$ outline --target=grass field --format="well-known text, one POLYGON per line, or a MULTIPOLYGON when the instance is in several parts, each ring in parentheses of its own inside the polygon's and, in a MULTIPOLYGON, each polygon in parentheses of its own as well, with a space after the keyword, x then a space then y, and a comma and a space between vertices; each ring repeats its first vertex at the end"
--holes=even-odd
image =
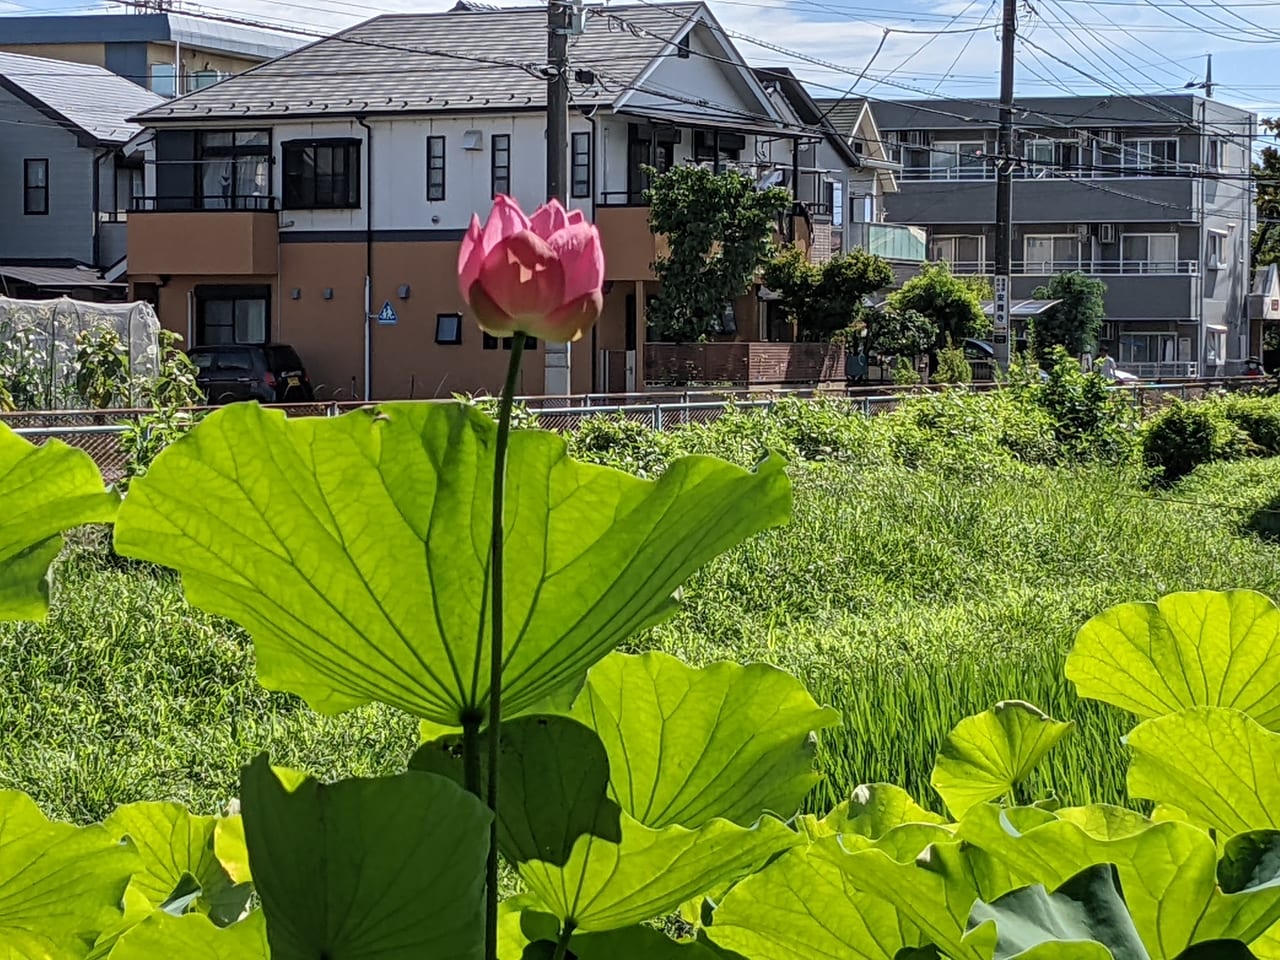
MULTIPOLYGON (((678 617, 636 641, 700 662, 726 657, 773 662, 803 677, 818 698, 841 709, 845 726, 822 739, 820 760, 827 777, 812 801, 825 808, 862 781, 893 780, 936 807, 927 780, 936 746, 951 724, 1001 698, 1020 697, 1080 726, 1054 753, 1032 792, 1054 791, 1066 801, 1123 800, 1124 755, 1118 739, 1130 722, 1114 710, 1076 701, 1060 670, 1074 633, 1089 616, 1116 602, 1157 597, 1171 590, 1246 586, 1280 597, 1280 548, 1253 531, 1280 497, 1280 459, 1206 466, 1166 493, 1152 494, 1120 468, 975 470, 961 476, 888 464, 814 464, 797 466, 795 520, 722 558, 692 580, 678 617)), ((0 624, 0 786, 27 789, 50 814, 84 821, 99 818, 119 802, 173 797, 210 812, 237 794, 237 767, 263 749, 276 761, 328 776, 388 772, 401 768, 415 745, 415 722, 390 710, 367 708, 336 718, 321 718, 291 698, 264 692, 254 680, 252 647, 236 628, 185 606, 174 577, 121 563, 102 550, 82 546, 58 563, 54 613, 46 624, 0 624)))

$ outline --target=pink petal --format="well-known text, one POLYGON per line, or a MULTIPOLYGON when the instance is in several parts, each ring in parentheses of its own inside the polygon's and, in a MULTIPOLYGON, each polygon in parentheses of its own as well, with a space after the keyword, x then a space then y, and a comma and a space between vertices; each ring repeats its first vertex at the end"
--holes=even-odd
POLYGON ((600 291, 605 278, 605 267, 603 251, 598 230, 595 225, 583 222, 568 226, 556 233, 548 240, 548 244, 560 259, 564 277, 564 302, 570 302, 590 293, 600 291))
POLYGON ((493 250, 496 245, 505 238, 529 229, 530 223, 516 202, 508 195, 497 195, 483 232, 483 247, 486 255, 493 250))
POLYGON ((469 292, 479 275, 485 254, 483 246, 483 234, 478 216, 473 214, 470 225, 461 243, 458 260, 459 287, 464 299, 469 301, 469 292))
POLYGON ((564 278, 561 266, 554 250, 543 240, 530 231, 523 231, 505 239, 487 255, 481 267, 478 282, 499 310, 518 321, 545 316, 560 308, 564 302, 564 278))
POLYGON ((579 209, 575 209, 568 212, 567 219, 568 225, 572 225, 585 222, 585 214, 579 209))
POLYGON ((597 290, 567 303, 557 311, 531 324, 526 328, 526 332, 550 342, 571 342, 579 340, 590 327, 597 321, 603 306, 603 294, 597 290))
POLYGON ((494 337, 504 337, 512 335, 517 328, 514 320, 500 309, 485 292, 482 284, 477 283, 468 292, 467 298, 480 328, 494 337))
POLYGON ((549 238, 555 233, 568 225, 568 216, 563 206, 557 200, 553 199, 538 208, 530 219, 530 229, 544 240, 549 238))

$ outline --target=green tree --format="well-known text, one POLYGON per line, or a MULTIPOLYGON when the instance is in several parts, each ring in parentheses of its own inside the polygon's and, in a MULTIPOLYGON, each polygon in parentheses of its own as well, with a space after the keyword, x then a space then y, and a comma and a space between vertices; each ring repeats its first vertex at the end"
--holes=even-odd
POLYGON ((864 312, 862 320, 862 351, 867 355, 877 352, 883 355, 906 357, 913 357, 929 351, 937 340, 937 327, 930 318, 915 310, 897 310, 881 308, 864 312))
POLYGON ((1069 353, 1077 355, 1094 346, 1105 314, 1104 296, 1107 284, 1077 271, 1053 275, 1048 284, 1034 288, 1033 298, 1062 301, 1031 321, 1032 339, 1038 354, 1044 359, 1052 347, 1061 346, 1069 353))
POLYGON ((935 326, 934 349, 943 349, 949 340, 956 343, 983 334, 989 327, 989 322, 983 311, 979 294, 969 279, 955 276, 945 262, 922 264, 920 273, 906 282, 900 289, 889 296, 888 305, 892 310, 900 312, 913 310, 927 317, 935 326))
POLYGON ((784 315, 796 323, 800 341, 829 341, 837 333, 857 323, 866 311, 865 300, 868 295, 893 283, 892 267, 886 259, 860 249, 832 257, 821 265, 810 264, 803 252, 793 248, 778 255, 765 266, 763 277, 765 285, 779 293, 784 315))
POLYGON ((937 368, 933 375, 933 380, 938 383, 949 384, 964 384, 972 381, 972 369, 962 349, 948 339, 947 345, 937 351, 937 368))
MULTIPOLYGON (((1261 267, 1280 261, 1280 150, 1273 146, 1267 146, 1262 149, 1259 162, 1252 165, 1256 188, 1256 209, 1258 221, 1252 240, 1252 259, 1255 267, 1261 267)), ((1280 135, 1280 118, 1265 118, 1260 121, 1261 126, 1273 136, 1280 135)))
POLYGON ((727 304, 747 290, 757 271, 771 256, 775 247, 773 237, 776 220, 792 203, 788 191, 777 188, 759 190, 752 179, 735 171, 716 173, 698 166, 678 166, 661 173, 651 172, 651 187, 646 191, 651 231, 666 237, 669 253, 656 259, 653 272, 662 285, 657 299, 649 306, 649 319, 663 337, 681 341, 701 340, 718 323, 727 304))

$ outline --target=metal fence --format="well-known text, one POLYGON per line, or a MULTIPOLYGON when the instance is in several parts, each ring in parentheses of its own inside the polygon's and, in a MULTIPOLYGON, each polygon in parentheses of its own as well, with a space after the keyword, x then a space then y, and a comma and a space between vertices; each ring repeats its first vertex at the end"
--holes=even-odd
MULTIPOLYGON (((711 423, 730 410, 767 410, 785 398, 812 399, 819 396, 837 400, 868 417, 895 409, 904 399, 930 388, 915 388, 832 391, 809 390, 768 393, 738 391, 655 394, 581 395, 574 397, 533 397, 520 399, 542 428, 563 432, 577 429, 584 421, 597 416, 621 416, 666 432, 686 425, 711 423)), ((121 444, 121 436, 151 410, 14 411, 0 413, 0 420, 37 445, 53 438, 88 452, 110 484, 124 477, 126 461, 121 444)), ((1160 406, 1167 398, 1194 399, 1219 390, 1231 391, 1260 386, 1256 377, 1115 386, 1111 389, 1125 396, 1143 414, 1160 406)), ((370 404, 345 402, 278 405, 289 416, 335 416, 370 404)), ((975 384, 968 387, 976 393, 993 388, 989 384, 975 384)))

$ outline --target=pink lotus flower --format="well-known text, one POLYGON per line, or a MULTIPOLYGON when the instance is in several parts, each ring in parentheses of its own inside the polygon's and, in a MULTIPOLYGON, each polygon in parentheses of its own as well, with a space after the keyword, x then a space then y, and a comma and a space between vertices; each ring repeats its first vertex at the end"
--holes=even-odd
POLYGON ((498 195, 484 228, 475 214, 463 240, 458 263, 460 291, 483 329, 492 336, 506 337, 518 331, 552 342, 571 342, 579 339, 597 320, 603 305, 604 259, 598 229, 586 221, 580 211, 567 212, 556 200, 539 207, 529 219, 510 196, 498 195))

